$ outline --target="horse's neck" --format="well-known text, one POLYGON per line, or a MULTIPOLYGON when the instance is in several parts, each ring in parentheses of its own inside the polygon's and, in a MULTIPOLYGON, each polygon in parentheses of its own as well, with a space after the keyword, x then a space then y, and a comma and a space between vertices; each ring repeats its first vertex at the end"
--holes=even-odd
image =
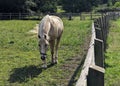
POLYGON ((40 26, 42 34, 43 33, 49 34, 48 33, 50 29, 50 20, 48 16, 48 14, 42 21, 40 26))

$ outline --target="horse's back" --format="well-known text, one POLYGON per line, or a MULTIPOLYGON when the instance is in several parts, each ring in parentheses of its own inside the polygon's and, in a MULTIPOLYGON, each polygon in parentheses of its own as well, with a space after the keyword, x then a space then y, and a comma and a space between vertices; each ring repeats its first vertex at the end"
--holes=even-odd
POLYGON ((52 38, 60 37, 61 36, 64 28, 63 23, 61 19, 59 17, 55 16, 46 15, 41 21, 40 24, 39 28, 40 26, 39 30, 39 34, 43 35, 42 34, 44 33, 49 35, 51 39, 52 38))
POLYGON ((59 36, 61 36, 64 28, 62 20, 58 17, 56 16, 50 16, 50 22, 52 27, 50 28, 54 30, 50 32, 55 33, 59 36))

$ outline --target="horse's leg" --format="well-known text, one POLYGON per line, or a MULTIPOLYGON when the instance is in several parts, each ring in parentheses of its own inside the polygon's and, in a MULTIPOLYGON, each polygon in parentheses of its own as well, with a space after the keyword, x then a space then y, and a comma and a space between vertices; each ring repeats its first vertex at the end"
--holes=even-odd
POLYGON ((47 68, 47 65, 46 58, 43 62, 43 63, 42 67, 45 68, 47 68))
POLYGON ((58 37, 56 41, 55 52, 55 63, 58 63, 58 49, 60 40, 60 36, 59 39, 58 37))
POLYGON ((53 65, 55 61, 54 60, 54 50, 55 40, 51 40, 50 43, 51 55, 51 61, 53 65))

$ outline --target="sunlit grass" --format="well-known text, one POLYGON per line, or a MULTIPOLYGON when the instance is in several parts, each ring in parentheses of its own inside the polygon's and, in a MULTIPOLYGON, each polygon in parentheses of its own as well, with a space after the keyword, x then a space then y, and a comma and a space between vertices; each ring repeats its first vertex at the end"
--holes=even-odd
MULTIPOLYGON (((61 83, 66 83, 66 77, 70 75, 69 71, 65 70, 63 70, 62 65, 65 63, 67 63, 67 60, 78 55, 78 54, 83 50, 79 47, 82 46, 86 37, 90 32, 91 26, 91 22, 87 20, 85 21, 80 21, 77 17, 75 20, 69 21, 65 19, 63 19, 64 24, 65 28, 62 36, 59 51, 59 59, 58 57, 59 62, 58 64, 48 68, 45 70, 41 68, 42 61, 41 61, 38 48, 38 41, 37 36, 35 37, 30 34, 26 33, 33 28, 39 21, 23 20, 10 20, 0 21, 0 85, 5 86, 5 85, 18 86, 35 86, 33 85, 40 86, 54 86, 61 85, 61 83)), ((50 52, 49 50, 47 59, 48 61, 48 66, 50 63, 50 52)))
POLYGON ((108 47, 107 51, 105 55, 106 56, 105 61, 106 66, 105 81, 105 86, 119 86, 120 84, 120 19, 116 21, 112 21, 111 25, 112 24, 110 29, 107 42, 108 42, 108 47))

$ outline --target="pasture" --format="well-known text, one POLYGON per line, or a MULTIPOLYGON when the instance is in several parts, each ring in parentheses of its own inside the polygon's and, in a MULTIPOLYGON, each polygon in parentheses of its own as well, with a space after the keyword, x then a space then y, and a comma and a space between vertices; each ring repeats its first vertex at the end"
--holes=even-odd
POLYGON ((105 86, 120 86, 120 19, 116 20, 118 21, 112 21, 111 23, 111 27, 109 33, 107 42, 108 46, 108 49, 106 50, 105 57, 105 64, 106 68, 105 79, 105 86))
POLYGON ((79 74, 77 74, 76 69, 77 67, 79 68, 77 71, 80 71, 79 65, 81 64, 81 60, 84 56, 87 48, 87 46, 91 32, 91 21, 89 20, 80 21, 79 17, 75 17, 72 21, 69 21, 65 19, 63 19, 64 24, 65 28, 61 39, 58 58, 59 63, 57 65, 51 66, 50 63, 51 59, 50 57, 50 53, 48 50, 48 55, 47 59, 48 63, 48 68, 46 69, 42 69, 41 67, 42 61, 41 61, 39 52, 38 47, 38 40, 37 35, 31 34, 28 33, 29 30, 33 29, 33 27, 40 21, 28 20, 8 20, 0 21, 0 85, 3 86, 7 85, 14 86, 62 86, 66 86, 72 82, 68 82, 71 81, 74 83, 71 86, 74 84, 79 76, 79 74))

